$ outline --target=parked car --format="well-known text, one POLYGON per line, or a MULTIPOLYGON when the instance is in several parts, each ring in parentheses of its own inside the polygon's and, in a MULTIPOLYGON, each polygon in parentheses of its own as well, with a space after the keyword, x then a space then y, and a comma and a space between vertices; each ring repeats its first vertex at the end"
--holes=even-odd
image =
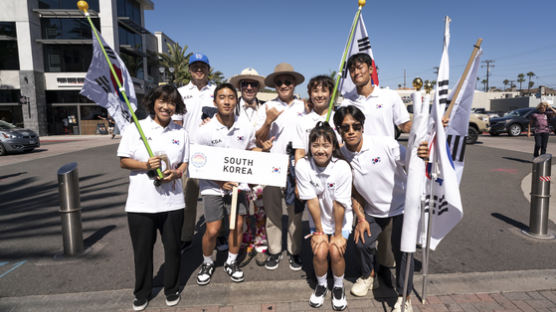
POLYGON ((40 146, 40 139, 38 135, 32 130, 28 129, 19 128, 12 124, 5 121, 0 120, 0 156, 13 152, 27 152, 31 151, 40 146))
MULTIPOLYGON (((473 144, 477 142, 478 137, 481 133, 489 131, 489 118, 486 114, 471 113, 469 121, 468 134, 466 137, 466 144, 473 144)), ((410 119, 413 120, 413 105, 407 105, 407 109, 410 114, 410 119)), ((399 136, 399 131, 396 126, 396 137, 399 136)))
POLYGON ((504 114, 500 112, 490 111, 488 111, 484 108, 473 108, 471 109, 473 113, 484 114, 488 115, 489 118, 493 118, 502 116, 504 114))
MULTIPOLYGON (((492 136, 496 136, 502 133, 507 133, 511 136, 517 136, 527 129, 529 122, 530 115, 536 111, 536 107, 527 107, 518 109, 508 112, 504 116, 497 118, 491 118, 490 123, 491 127, 489 132, 492 136)), ((556 129, 556 118, 553 118, 548 122, 552 132, 556 129)))

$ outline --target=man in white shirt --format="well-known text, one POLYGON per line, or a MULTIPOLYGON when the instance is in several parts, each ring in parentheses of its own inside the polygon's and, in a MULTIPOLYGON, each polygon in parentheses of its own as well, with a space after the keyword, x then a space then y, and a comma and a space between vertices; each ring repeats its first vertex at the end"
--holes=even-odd
MULTIPOLYGON (((273 73, 265 77, 265 85, 269 87, 275 87, 278 94, 278 98, 265 103, 264 107, 259 110, 256 135, 257 141, 273 140, 272 153, 280 153, 293 155, 293 149, 290 144, 295 134, 295 125, 299 117, 303 115, 305 110, 303 101, 296 99, 293 94, 295 87, 304 81, 303 75, 294 71, 293 67, 285 62, 276 66, 273 73)), ((264 266, 272 271, 278 267, 282 252, 282 198, 286 195, 280 187, 266 186, 263 191, 263 200, 267 219, 266 226, 269 255, 264 266)), ((289 196, 286 200, 288 215, 287 249, 290 257, 289 261, 290 267, 293 271, 301 270, 302 225, 301 221, 304 204, 294 196, 293 189, 295 181, 292 162, 288 173, 289 196)))
MULTIPOLYGON (((189 71, 191 75, 191 81, 186 85, 177 89, 182 97, 185 104, 186 112, 183 114, 175 114, 171 117, 175 122, 183 126, 188 132, 190 138, 194 138, 202 122, 202 113, 203 107, 214 108, 213 99, 213 95, 216 85, 209 82, 209 76, 210 64, 207 56, 200 53, 194 53, 189 60, 189 71)), ((184 193, 186 204, 184 212, 184 219, 182 231, 182 252, 191 246, 195 228, 197 202, 199 194, 199 185, 197 179, 191 179, 184 175, 183 177, 184 193)))
POLYGON ((236 107, 236 116, 243 121, 249 123, 255 128, 257 123, 257 114, 258 110, 264 103, 257 98, 257 95, 260 89, 264 87, 264 77, 259 75, 255 69, 251 68, 244 68, 239 75, 233 76, 230 80, 230 82, 236 89, 241 91, 241 96, 236 107))

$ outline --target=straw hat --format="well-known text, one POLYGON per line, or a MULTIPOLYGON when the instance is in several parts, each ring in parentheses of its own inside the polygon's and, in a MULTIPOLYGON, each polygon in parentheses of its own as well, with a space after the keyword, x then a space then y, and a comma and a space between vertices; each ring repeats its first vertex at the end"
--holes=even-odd
POLYGON ((299 73, 294 71, 294 69, 290 64, 286 63, 280 63, 275 67, 274 72, 267 76, 264 81, 267 87, 275 87, 275 83, 274 80, 276 76, 285 74, 290 75, 294 78, 295 82, 294 81, 295 85, 299 85, 300 84, 304 81, 304 77, 303 75, 299 73))
POLYGON ((241 89, 240 88, 239 84, 241 80, 251 80, 256 81, 259 83, 259 87, 260 89, 264 88, 265 84, 264 81, 264 77, 258 74, 258 73, 255 69, 251 68, 244 68, 239 75, 234 76, 230 79, 230 83, 237 89, 241 89))

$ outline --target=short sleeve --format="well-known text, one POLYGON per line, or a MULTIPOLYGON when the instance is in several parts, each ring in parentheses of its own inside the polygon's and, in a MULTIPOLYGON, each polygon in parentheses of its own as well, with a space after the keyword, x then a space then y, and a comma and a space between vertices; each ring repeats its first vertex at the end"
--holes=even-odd
POLYGON ((257 110, 257 119, 255 127, 256 130, 260 129, 263 125, 266 119, 266 111, 268 108, 268 103, 270 102, 268 102, 263 105, 257 110))
POLYGON ((184 140, 185 144, 184 145, 184 149, 183 162, 188 163, 189 161, 190 147, 189 134, 184 129, 184 140))
POLYGON ((401 98, 398 94, 392 91, 391 95, 393 103, 393 116, 394 122, 397 126, 398 125, 402 124, 410 120, 409 114, 406 107, 401 98))
POLYGON ((345 207, 346 211, 350 211, 352 208, 351 200, 352 180, 352 176, 351 169, 347 162, 343 160, 337 160, 334 171, 336 176, 335 179, 335 186, 334 190, 333 199, 345 207))
POLYGON ((137 143, 143 143, 138 141, 138 132, 135 126, 129 126, 123 134, 117 151, 117 156, 120 157, 134 158, 137 145, 137 143))
POLYGON ((172 120, 177 121, 183 121, 183 116, 185 115, 181 114, 173 114, 171 117, 172 120))
POLYGON ((312 199, 317 197, 317 195, 314 187, 312 186, 310 176, 310 171, 312 170, 308 162, 305 158, 301 158, 298 162, 296 166, 295 165, 296 181, 300 200, 307 200, 312 199))
POLYGON ((305 142, 308 141, 303 137, 307 135, 304 129, 303 125, 304 119, 300 118, 296 124, 296 128, 294 137, 292 139, 292 147, 295 149, 304 149, 307 153, 307 146, 305 146, 305 142))

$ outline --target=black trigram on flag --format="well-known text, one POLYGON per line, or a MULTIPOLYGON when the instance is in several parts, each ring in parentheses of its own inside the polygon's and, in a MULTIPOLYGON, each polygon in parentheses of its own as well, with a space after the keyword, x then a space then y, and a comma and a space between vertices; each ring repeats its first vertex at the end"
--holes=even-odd
POLYGON ((439 102, 439 104, 448 104, 448 98, 447 100, 448 94, 449 80, 443 80, 438 82, 439 102))
POLYGON ((105 76, 101 76, 97 78, 96 77, 95 81, 106 93, 110 93, 111 91, 110 84, 108 80, 105 76))
POLYGON ((371 49, 370 41, 368 37, 365 37, 358 40, 357 39, 359 53, 360 52, 368 51, 370 49, 371 49))
POLYGON ((449 145, 451 155, 453 160, 463 162, 464 158, 466 144, 465 143, 465 138, 467 137, 455 135, 448 135, 447 137, 448 147, 449 145))
MULTIPOLYGON (((442 214, 448 211, 448 203, 446 200, 444 195, 443 194, 440 198, 434 194, 433 198, 432 209, 432 214, 440 216, 442 214)), ((425 202, 425 213, 429 213, 430 209, 430 196, 432 195, 426 195, 425 202)))
POLYGON ((115 54, 110 47, 111 46, 105 45, 104 44, 104 48, 106 52, 106 53, 109 57, 110 58, 116 60, 117 60, 117 58, 115 54))

